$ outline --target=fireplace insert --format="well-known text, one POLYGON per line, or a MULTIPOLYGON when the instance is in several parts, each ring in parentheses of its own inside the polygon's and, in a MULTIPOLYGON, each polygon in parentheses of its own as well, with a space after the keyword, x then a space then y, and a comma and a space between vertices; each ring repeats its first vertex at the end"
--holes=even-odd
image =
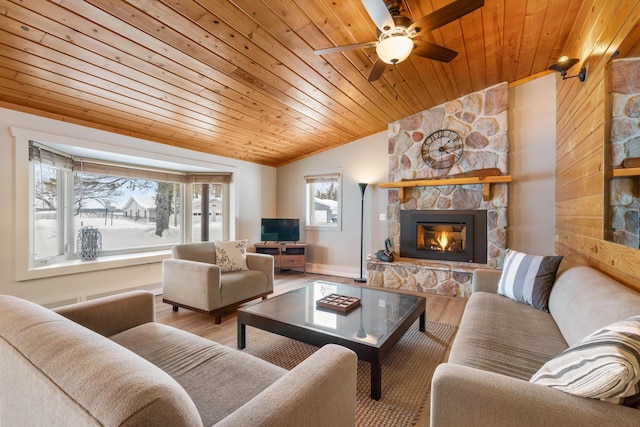
POLYGON ((400 256, 405 257, 476 263, 487 263, 487 210, 402 210, 401 214, 400 229, 400 256))

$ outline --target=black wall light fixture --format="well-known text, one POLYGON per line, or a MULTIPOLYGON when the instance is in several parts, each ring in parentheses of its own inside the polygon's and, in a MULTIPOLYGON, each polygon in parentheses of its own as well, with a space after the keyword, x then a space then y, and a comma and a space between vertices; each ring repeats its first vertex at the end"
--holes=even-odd
POLYGON ((570 78, 578 78, 580 82, 584 82, 586 79, 586 68, 582 67, 577 75, 567 76, 567 71, 581 60, 574 58, 569 58, 566 56, 562 56, 557 63, 552 64, 549 68, 549 70, 560 72, 563 80, 570 78))

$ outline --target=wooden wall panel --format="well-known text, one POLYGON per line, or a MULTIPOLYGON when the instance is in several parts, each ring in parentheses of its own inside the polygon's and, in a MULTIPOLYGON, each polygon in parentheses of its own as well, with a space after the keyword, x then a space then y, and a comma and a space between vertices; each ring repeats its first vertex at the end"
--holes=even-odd
POLYGON ((570 70, 569 74, 576 74, 583 63, 587 68, 587 82, 581 83, 576 79, 562 81, 558 76, 557 89, 556 216, 556 252, 564 256, 563 267, 584 264, 589 265, 617 279, 631 287, 640 290, 640 250, 612 243, 603 239, 605 207, 603 201, 607 196, 607 176, 609 140, 608 99, 606 76, 606 66, 612 55, 628 34, 633 32, 640 18, 640 3, 621 0, 606 2, 598 0, 586 0, 583 4, 568 40, 564 54, 582 59, 581 64, 570 70))
POLYGON ((602 198, 600 194, 597 194, 580 198, 574 198, 567 202, 556 202, 556 220, 562 220, 566 218, 570 220, 573 218, 582 217, 597 217, 598 213, 602 211, 602 198))

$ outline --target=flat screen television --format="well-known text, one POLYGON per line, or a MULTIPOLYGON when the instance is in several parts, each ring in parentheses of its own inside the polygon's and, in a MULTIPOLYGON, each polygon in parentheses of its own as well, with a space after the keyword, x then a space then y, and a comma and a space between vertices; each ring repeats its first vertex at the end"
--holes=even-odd
POLYGON ((297 242, 300 238, 300 220, 296 218, 262 218, 261 223, 261 240, 265 242, 269 241, 280 242, 297 242))

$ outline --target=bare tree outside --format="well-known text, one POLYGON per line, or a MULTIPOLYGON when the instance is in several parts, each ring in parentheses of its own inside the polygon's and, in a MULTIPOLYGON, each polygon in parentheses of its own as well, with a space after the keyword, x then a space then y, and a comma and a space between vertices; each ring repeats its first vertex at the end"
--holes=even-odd
POLYGON ((95 201, 105 208, 112 206, 123 194, 123 188, 130 191, 151 189, 157 184, 152 181, 112 176, 83 173, 74 173, 74 208, 76 216, 86 204, 91 201, 95 201))
POLYGON ((328 185, 318 186, 316 190, 315 197, 319 199, 333 200, 337 200, 338 192, 337 185, 332 181, 328 185))
POLYGON ((156 230, 155 234, 162 237, 162 233, 169 228, 170 218, 172 212, 173 184, 166 182, 158 182, 158 186, 156 194, 156 210, 157 214, 156 223, 156 230))
POLYGON ((57 206, 57 188, 58 182, 56 169, 37 163, 36 162, 34 175, 35 179, 35 183, 34 187, 36 207, 37 209, 48 210, 55 210, 57 206))

